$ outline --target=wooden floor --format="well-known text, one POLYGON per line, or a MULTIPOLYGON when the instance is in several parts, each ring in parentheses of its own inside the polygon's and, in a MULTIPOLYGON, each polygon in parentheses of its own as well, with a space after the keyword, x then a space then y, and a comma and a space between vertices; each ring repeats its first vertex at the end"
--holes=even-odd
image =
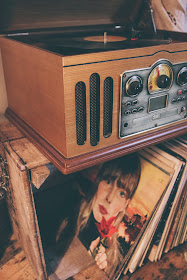
MULTIPOLYGON (((161 260, 157 263, 153 263, 149 262, 141 268, 137 270, 134 274, 127 276, 128 275, 123 276, 120 280, 179 280, 187 280, 187 244, 184 244, 174 249, 167 254, 163 256, 161 260)), ((36 280, 37 278, 30 266, 23 252, 20 247, 18 242, 15 240, 13 235, 12 235, 5 249, 0 248, 0 280, 36 280)), ((84 273, 81 273, 75 277, 70 279, 82 280, 91 279, 86 270, 84 273)), ((90 276, 90 269, 89 274, 90 276)))
POLYGON ((11 236, 9 243, 6 249, 4 247, 4 251, 2 256, 2 247, 0 252, 2 257, 1 256, 0 263, 0 279, 3 280, 36 280, 37 278, 30 266, 26 258, 24 253, 20 247, 18 242, 15 240, 14 236, 11 236))

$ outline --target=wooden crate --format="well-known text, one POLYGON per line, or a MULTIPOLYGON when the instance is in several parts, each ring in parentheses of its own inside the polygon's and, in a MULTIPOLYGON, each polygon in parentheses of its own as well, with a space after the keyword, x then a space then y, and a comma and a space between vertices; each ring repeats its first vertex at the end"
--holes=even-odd
MULTIPOLYGON (((73 259, 69 270, 75 274, 79 272, 81 265, 81 270, 88 268, 85 273, 92 279, 106 279, 105 275, 95 264, 79 240, 74 240, 72 244, 73 252, 69 248, 70 254, 65 258, 54 255, 54 249, 45 248, 45 239, 48 239, 48 235, 44 236, 47 231, 47 225, 51 224, 54 229, 53 216, 50 210, 49 203, 54 208, 60 204, 58 193, 64 189, 63 183, 57 190, 56 185, 60 182, 66 182, 72 179, 74 175, 64 175, 51 164, 44 155, 39 152, 36 147, 31 144, 11 123, 7 122, 0 125, 0 154, 1 158, 4 163, 9 178, 6 183, 8 198, 8 206, 15 235, 20 242, 23 249, 38 279, 67 279, 64 277, 70 276, 64 268, 67 264, 69 258, 73 259), (76 252, 81 253, 81 258, 77 256, 76 252), (47 188, 49 195, 43 190, 47 188), (81 259, 81 264, 76 261, 81 259), (48 196, 48 201, 45 200, 48 196)), ((78 274, 73 279, 79 279, 80 275, 78 274)))

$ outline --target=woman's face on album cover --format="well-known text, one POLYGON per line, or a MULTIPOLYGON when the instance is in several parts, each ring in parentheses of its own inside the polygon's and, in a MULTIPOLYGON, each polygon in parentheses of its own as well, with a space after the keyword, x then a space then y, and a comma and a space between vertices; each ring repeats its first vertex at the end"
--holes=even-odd
POLYGON ((103 215, 106 220, 107 220, 112 217, 116 217, 119 213, 119 212, 124 211, 128 204, 129 200, 125 198, 125 193, 124 189, 117 187, 117 185, 116 181, 114 182, 109 181, 111 180, 104 180, 99 183, 98 188, 95 199, 93 205, 93 214, 96 221, 100 223, 102 219, 103 215))

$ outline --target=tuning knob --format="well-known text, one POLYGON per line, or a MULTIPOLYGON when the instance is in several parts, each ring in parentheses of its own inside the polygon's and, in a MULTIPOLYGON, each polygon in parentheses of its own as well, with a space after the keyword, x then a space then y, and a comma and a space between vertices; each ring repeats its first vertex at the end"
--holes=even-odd
POLYGON ((184 67, 179 71, 177 79, 179 85, 183 86, 184 85, 187 83, 187 67, 184 67))
POLYGON ((138 76, 132 76, 131 79, 130 77, 126 83, 126 92, 128 96, 137 96, 143 89, 142 79, 138 76))
POLYGON ((169 87, 171 82, 170 76, 169 78, 167 75, 160 75, 157 79, 157 80, 156 82, 158 87, 162 89, 165 89, 169 87))

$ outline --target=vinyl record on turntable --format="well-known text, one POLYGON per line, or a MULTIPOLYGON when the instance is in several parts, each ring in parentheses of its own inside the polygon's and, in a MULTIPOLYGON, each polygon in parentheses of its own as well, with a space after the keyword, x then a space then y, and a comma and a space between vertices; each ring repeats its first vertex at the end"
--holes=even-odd
POLYGON ((58 41, 54 42, 55 47, 62 48, 72 48, 90 50, 100 50, 104 49, 108 50, 113 49, 124 48, 125 46, 124 42, 129 41, 126 37, 109 35, 110 36, 104 35, 100 35, 96 36, 92 36, 82 37, 81 36, 70 38, 64 38, 58 41))
POLYGON ((103 37, 102 35, 96 36, 91 36, 83 37, 83 40, 91 42, 98 42, 102 43, 106 44, 104 43, 110 43, 111 41, 111 43, 124 41, 128 39, 127 38, 123 36, 119 36, 109 35, 109 37, 105 31, 103 37))
POLYGON ((130 48, 141 47, 156 45, 165 44, 170 43, 170 40, 147 39, 132 38, 130 37, 132 36, 124 36, 112 35, 114 34, 109 35, 105 32, 104 31, 103 35, 89 36, 84 37, 80 36, 69 38, 59 38, 53 41, 50 41, 50 45, 48 45, 48 47, 57 48, 60 50, 67 49, 72 49, 92 51, 98 51, 113 50, 130 48))

